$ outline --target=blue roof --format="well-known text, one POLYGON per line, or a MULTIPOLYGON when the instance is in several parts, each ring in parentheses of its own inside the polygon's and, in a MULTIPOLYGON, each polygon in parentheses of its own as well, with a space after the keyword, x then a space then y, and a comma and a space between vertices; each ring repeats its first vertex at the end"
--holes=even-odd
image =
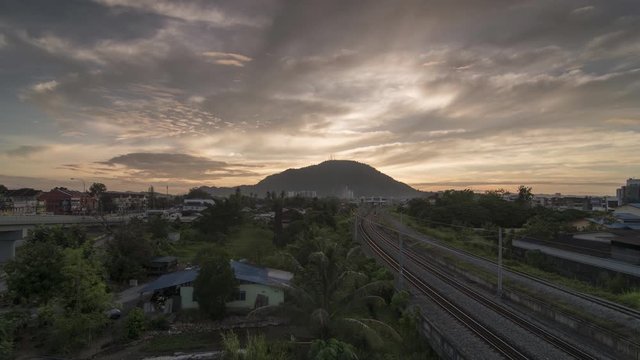
MULTIPOLYGON (((230 264, 235 274, 236 279, 254 283, 272 286, 287 286, 289 283, 289 279, 278 277, 272 274, 273 269, 264 268, 232 260, 230 264)), ((143 288, 141 292, 149 292, 193 282, 198 275, 199 269, 196 268, 191 270, 178 271, 161 276, 143 288)))
POLYGON ((614 216, 615 217, 622 220, 640 220, 640 216, 630 213, 615 213, 614 216))
POLYGON ((236 279, 259 284, 274 286, 285 286, 289 284, 289 281, 285 279, 272 276, 268 268, 260 267, 237 261, 231 261, 231 266, 234 271, 236 279))
POLYGON ((143 288, 141 292, 149 292, 171 287, 186 284, 194 281, 198 274, 198 269, 187 270, 179 271, 171 273, 161 276, 143 288))
POLYGON ((606 225, 607 228, 614 229, 623 229, 636 230, 640 230, 640 223, 614 223, 606 225))

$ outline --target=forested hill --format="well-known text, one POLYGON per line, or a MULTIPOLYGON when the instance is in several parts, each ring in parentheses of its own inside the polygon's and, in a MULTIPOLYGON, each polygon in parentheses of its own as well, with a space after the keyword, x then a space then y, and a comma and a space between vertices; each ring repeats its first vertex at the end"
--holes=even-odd
MULTIPOLYGON (((347 160, 330 160, 319 164, 297 169, 289 169, 280 173, 268 176, 255 185, 249 186, 239 186, 243 193, 253 193, 263 196, 268 191, 279 193, 283 191, 315 191, 318 196, 335 196, 342 197, 347 189, 353 192, 354 197, 366 196, 411 197, 419 196, 420 192, 406 184, 398 181, 366 164, 347 160)), ((217 188, 203 187, 204 190, 214 195, 221 196, 230 194, 236 188, 217 188)))

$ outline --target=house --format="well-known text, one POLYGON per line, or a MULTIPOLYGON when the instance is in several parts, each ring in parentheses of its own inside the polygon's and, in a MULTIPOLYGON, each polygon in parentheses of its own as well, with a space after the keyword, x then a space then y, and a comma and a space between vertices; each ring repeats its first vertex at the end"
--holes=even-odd
POLYGON ((45 212, 56 215, 70 215, 91 214, 96 208, 97 200, 89 194, 61 187, 56 187, 50 191, 43 193, 38 196, 38 200, 45 202, 45 212))
MULTIPOLYGON (((126 192, 108 191, 101 195, 106 201, 110 201, 113 206, 114 210, 120 213, 145 211, 147 208, 147 201, 148 203, 147 193, 126 192)), ((112 210, 110 209, 104 209, 107 210, 112 210)))
MULTIPOLYGON (((283 304, 284 300, 284 291, 290 284, 293 274, 282 270, 260 267, 246 263, 232 260, 230 263, 239 284, 233 299, 226 304, 228 309, 237 312, 246 312, 262 306, 283 304)), ((152 294, 150 302, 145 307, 145 312, 156 311, 160 308, 165 312, 174 312, 184 309, 191 309, 199 307, 193 295, 193 283, 198 275, 199 268, 187 270, 174 272, 160 277, 142 289, 142 293, 152 294), (161 305, 157 305, 160 301, 161 305)))
POLYGON ((208 206, 215 206, 215 201, 211 199, 184 199, 182 210, 183 214, 187 215, 201 212, 207 209, 208 206))
POLYGON ((161 257, 157 257, 153 258, 148 266, 148 273, 154 275, 166 274, 167 273, 176 270, 178 261, 177 257, 173 256, 165 256, 161 257))
POLYGON ((4 199, 2 208, 3 212, 14 215, 32 215, 44 212, 44 202, 39 200, 38 196, 43 192, 29 188, 21 188, 23 189, 7 190, 4 194, 4 199))

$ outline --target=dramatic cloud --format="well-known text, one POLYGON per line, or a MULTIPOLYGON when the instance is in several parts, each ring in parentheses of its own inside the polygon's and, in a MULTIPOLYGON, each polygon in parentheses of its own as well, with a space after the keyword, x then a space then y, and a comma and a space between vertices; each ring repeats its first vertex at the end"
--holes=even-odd
MULTIPOLYGON (((640 164, 624 160, 633 158, 640 140, 640 2, 633 0, 585 0, 518 2, 495 0, 442 1, 426 0, 350 2, 340 1, 229 0, 219 1, 96 0, 64 5, 28 0, 0 4, 0 93, 4 114, 0 149, 5 155, 24 144, 48 144, 59 150, 72 139, 73 150, 90 145, 93 152, 38 152, 50 166, 48 177, 63 179, 74 173, 106 178, 123 186, 134 180, 189 185, 199 182, 209 185, 250 183, 271 172, 317 162, 335 156, 367 162, 404 181, 428 188, 441 184, 486 186, 536 181, 544 191, 553 191, 554 182, 567 191, 613 193, 611 184, 640 174, 640 164), (587 176, 592 186, 581 185, 587 176)), ((42 175, 42 162, 11 167, 17 176, 42 175)))
POLYGON ((6 151, 6 155, 13 157, 28 157, 35 154, 43 152, 47 150, 47 146, 37 146, 23 145, 6 151))
POLYGON ((254 174, 244 165, 230 164, 220 161, 216 161, 201 157, 184 154, 156 153, 132 153, 115 157, 103 162, 97 164, 106 165, 117 171, 119 168, 123 168, 129 176, 141 178, 162 179, 176 179, 207 180, 216 179, 222 177, 234 177, 249 176, 254 174))

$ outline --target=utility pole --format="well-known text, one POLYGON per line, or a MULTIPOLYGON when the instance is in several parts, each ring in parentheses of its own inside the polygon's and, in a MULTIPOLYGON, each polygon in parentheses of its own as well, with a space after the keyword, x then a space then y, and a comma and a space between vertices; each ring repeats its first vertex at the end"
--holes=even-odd
POLYGON ((498 275, 497 294, 500 299, 502 296, 502 281, 503 276, 502 272, 503 268, 502 263, 502 229, 503 228, 499 227, 498 242, 498 275))
POLYGON ((354 219, 354 241, 357 242, 358 240, 358 213, 356 212, 354 219))
MULTIPOLYGON (((399 290, 402 290, 403 288, 404 270, 403 272, 404 266, 404 257, 403 244, 402 229, 399 229, 398 233, 399 243, 399 271, 398 286, 399 290)), ((401 228, 403 221, 402 214, 401 212, 400 216, 401 228)))

